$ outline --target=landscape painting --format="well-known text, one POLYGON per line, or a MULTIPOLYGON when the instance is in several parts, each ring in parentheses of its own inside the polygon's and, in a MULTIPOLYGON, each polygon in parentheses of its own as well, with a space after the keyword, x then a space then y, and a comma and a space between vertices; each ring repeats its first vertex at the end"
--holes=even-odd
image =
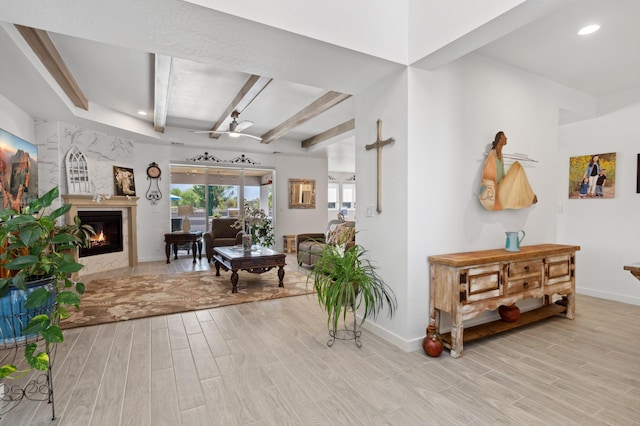
POLYGON ((616 165, 616 153, 606 153, 602 154, 592 154, 573 157, 570 157, 569 178, 569 199, 611 199, 615 198, 616 165))
POLYGON ((0 128, 0 197, 3 209, 12 209, 18 211, 31 201, 38 198, 38 176, 37 147, 30 143, 0 128))

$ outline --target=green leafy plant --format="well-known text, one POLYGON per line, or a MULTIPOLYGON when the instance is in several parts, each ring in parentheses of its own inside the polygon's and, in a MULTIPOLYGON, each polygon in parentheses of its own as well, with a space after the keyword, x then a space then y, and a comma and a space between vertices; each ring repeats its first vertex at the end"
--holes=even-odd
MULTIPOLYGON (((64 341, 59 321, 69 316, 67 307, 73 306, 79 309, 80 297, 84 292, 85 284, 72 280, 72 274, 82 269, 83 265, 76 262, 74 254, 78 246, 85 246, 94 232, 90 226, 81 224, 76 216, 73 224, 58 226, 56 220, 71 210, 71 205, 64 205, 47 214, 44 213, 59 196, 59 189, 55 187, 41 197, 33 201, 20 212, 9 209, 0 211, 0 268, 3 272, 0 281, 0 297, 5 296, 12 287, 26 291, 30 282, 46 278, 51 279, 52 285, 42 286, 29 293, 25 302, 25 309, 39 309, 53 300, 52 309, 44 311, 32 317, 22 331, 23 335, 41 334, 45 349, 38 350, 37 342, 28 343, 25 347, 24 355, 31 369, 46 370, 49 364, 50 345, 64 341)), ((2 365, 0 369, 0 378, 9 377, 17 371, 15 365, 2 365)))
POLYGON ((271 247, 274 243, 274 232, 272 219, 266 214, 266 212, 258 207, 253 207, 248 204, 250 203, 245 203, 243 210, 235 222, 231 226, 235 228, 251 234, 254 243, 258 243, 265 247, 271 247))
POLYGON ((337 330, 340 318, 345 322, 348 308, 353 305, 356 310, 362 307, 362 317, 360 325, 370 316, 375 318, 382 309, 387 305, 389 317, 392 318, 397 308, 397 302, 393 291, 376 272, 376 268, 366 256, 367 251, 358 243, 345 250, 345 244, 336 245, 326 244, 317 263, 307 277, 307 286, 312 280, 319 304, 328 313, 327 324, 330 330, 337 330))

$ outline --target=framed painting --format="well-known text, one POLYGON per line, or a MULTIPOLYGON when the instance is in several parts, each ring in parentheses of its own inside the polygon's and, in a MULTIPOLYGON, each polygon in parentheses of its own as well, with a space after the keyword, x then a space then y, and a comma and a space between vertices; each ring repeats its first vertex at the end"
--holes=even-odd
POLYGON ((136 194, 134 178, 134 172, 132 168, 128 168, 116 166, 113 166, 114 180, 114 194, 122 196, 135 196, 136 194))
POLYGON ((607 153, 603 154, 592 154, 573 157, 570 157, 569 174, 569 199, 611 199, 615 198, 616 165, 616 153, 607 153))
POLYGON ((3 209, 13 209, 18 211, 24 206, 33 200, 38 198, 38 171, 37 150, 36 146, 4 130, 0 129, 0 166, 3 171, 0 183, 0 196, 3 209))

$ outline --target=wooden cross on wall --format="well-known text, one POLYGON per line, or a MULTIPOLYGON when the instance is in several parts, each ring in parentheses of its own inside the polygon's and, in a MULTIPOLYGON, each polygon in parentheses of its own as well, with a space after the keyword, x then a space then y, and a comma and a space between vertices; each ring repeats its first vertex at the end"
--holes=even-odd
POLYGON ((382 147, 395 141, 395 138, 389 138, 386 140, 382 140, 382 123, 381 119, 377 119, 377 140, 373 143, 365 146, 366 150, 370 150, 375 148, 377 151, 377 206, 376 211, 381 214, 382 210, 382 147))

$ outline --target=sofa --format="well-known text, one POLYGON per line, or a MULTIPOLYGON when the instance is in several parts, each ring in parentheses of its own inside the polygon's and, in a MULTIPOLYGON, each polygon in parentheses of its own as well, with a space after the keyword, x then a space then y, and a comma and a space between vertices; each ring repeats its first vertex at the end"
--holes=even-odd
POLYGON ((210 263, 214 255, 214 247, 240 245, 242 242, 242 231, 232 226, 238 220, 235 218, 213 218, 211 224, 211 230, 203 234, 204 243, 207 259, 210 263))
POLYGON ((355 221, 331 220, 328 223, 324 233, 313 233, 299 234, 296 236, 297 244, 297 260, 299 265, 307 265, 314 266, 319 259, 324 248, 328 244, 336 244, 346 239, 346 248, 352 247, 355 243, 355 221))

